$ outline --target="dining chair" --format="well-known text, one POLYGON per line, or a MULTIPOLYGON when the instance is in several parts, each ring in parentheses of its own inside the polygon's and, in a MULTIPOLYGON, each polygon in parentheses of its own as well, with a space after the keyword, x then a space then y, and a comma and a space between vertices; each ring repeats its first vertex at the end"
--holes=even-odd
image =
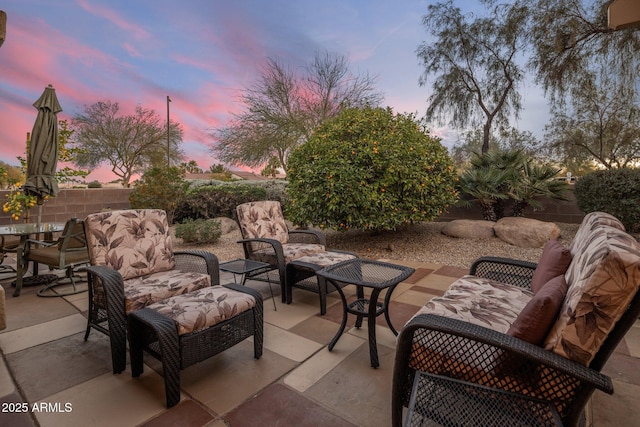
MULTIPOLYGON (((60 237, 52 241, 29 239, 25 240, 22 256, 22 265, 26 266, 30 262, 46 265, 52 270, 65 270, 65 275, 58 278, 44 287, 37 291, 37 295, 43 297, 57 297, 71 295, 87 291, 87 288, 81 289, 76 286, 76 279, 80 277, 75 274, 75 268, 89 263, 89 257, 84 226, 84 222, 76 218, 72 218, 67 221, 60 237), (72 285, 69 289, 61 290, 56 288, 65 285, 72 285)), ((21 283, 26 268, 18 270, 19 279, 17 283, 21 283)))

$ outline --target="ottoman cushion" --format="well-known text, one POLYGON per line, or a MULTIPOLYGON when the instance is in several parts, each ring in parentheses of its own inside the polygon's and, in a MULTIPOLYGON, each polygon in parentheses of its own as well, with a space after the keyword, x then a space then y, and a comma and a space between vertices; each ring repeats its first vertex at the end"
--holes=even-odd
POLYGON ((178 334, 183 335, 210 327, 235 316, 254 307, 256 303, 254 296, 220 286, 203 288, 193 292, 172 297, 148 306, 149 308, 174 320, 178 326, 178 334))
POLYGON ((202 288, 211 286, 211 278, 209 274, 205 274, 193 272, 185 272, 178 270, 171 270, 138 277, 130 279, 124 281, 125 305, 125 309, 127 314, 135 310, 141 309, 150 304, 178 295, 194 291, 202 288))
POLYGON ((322 268, 347 260, 356 258, 356 256, 351 254, 336 252, 324 251, 315 254, 301 257, 296 259, 295 262, 303 262, 316 265, 322 268))

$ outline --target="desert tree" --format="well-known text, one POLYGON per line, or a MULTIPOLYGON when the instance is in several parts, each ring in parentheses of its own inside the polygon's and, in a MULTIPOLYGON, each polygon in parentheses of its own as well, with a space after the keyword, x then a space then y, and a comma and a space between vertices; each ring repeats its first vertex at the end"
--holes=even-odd
POLYGON ((618 87, 635 88, 640 64, 640 27, 636 26, 618 30, 614 30, 608 27, 608 10, 611 0, 529 0, 530 14, 532 25, 529 33, 533 52, 528 63, 535 72, 536 82, 542 85, 552 104, 562 105, 567 95, 579 94, 586 85, 599 85, 602 78, 616 79, 618 87))
MULTIPOLYGON (((148 109, 138 105, 133 114, 122 114, 118 102, 106 101, 100 101, 85 107, 84 112, 75 115, 72 120, 72 125, 75 131, 73 135, 73 145, 81 149, 76 156, 75 164, 80 167, 94 168, 104 164, 110 165, 112 172, 122 180, 123 186, 128 187, 134 174, 143 172, 148 167, 166 164, 167 158, 167 126, 153 109, 148 109)), ((179 144, 182 140, 183 132, 178 123, 171 122, 169 127, 170 157, 177 164, 182 158, 182 153, 179 148, 179 144)))
POLYGON ((485 154, 489 149, 492 127, 496 125, 506 125, 512 115, 517 119, 522 107, 521 98, 517 89, 523 78, 523 71, 517 56, 523 53, 525 46, 525 35, 523 31, 528 19, 528 9, 518 1, 512 4, 493 5, 485 1, 489 7, 486 16, 466 15, 450 0, 428 6, 428 11, 421 21, 433 41, 424 41, 417 50, 418 57, 425 67, 419 83, 422 87, 431 82, 432 93, 428 99, 426 118, 458 128, 464 128, 481 125, 483 130, 483 142, 481 150, 485 154))
POLYGON ((554 108, 552 119, 545 129, 545 147, 552 156, 563 163, 577 165, 590 163, 607 169, 634 166, 640 161, 640 109, 635 99, 635 90, 627 90, 623 87, 619 87, 616 79, 605 81, 597 86, 592 82, 585 82, 581 91, 576 91, 569 99, 569 106, 554 108))
POLYGON ((211 135, 214 140, 212 150, 220 160, 227 163, 257 167, 275 157, 282 168, 286 168, 287 157, 293 149, 308 139, 319 124, 337 115, 341 109, 347 106, 377 105, 382 99, 382 95, 376 91, 373 78, 367 74, 353 75, 349 70, 349 60, 344 56, 319 51, 310 63, 298 72, 276 59, 268 59, 256 82, 242 91, 239 101, 244 107, 240 113, 232 114, 230 121, 223 127, 214 129, 211 135))

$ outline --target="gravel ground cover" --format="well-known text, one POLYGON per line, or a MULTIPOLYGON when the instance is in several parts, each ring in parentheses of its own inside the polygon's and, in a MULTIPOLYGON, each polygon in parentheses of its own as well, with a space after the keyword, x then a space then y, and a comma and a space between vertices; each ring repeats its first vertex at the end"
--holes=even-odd
MULTIPOLYGON (((378 233, 351 231, 344 233, 326 230, 327 246, 331 249, 336 249, 354 252, 365 258, 435 263, 463 268, 469 268, 473 261, 481 256, 493 256, 514 258, 537 262, 542 252, 542 248, 522 248, 511 245, 495 237, 490 239, 467 239, 453 238, 442 234, 443 222, 426 222, 411 225, 395 231, 378 233)), ((244 257, 241 245, 236 242, 241 238, 240 232, 236 230, 225 234, 213 245, 186 245, 176 238, 176 249, 189 248, 207 250, 215 254, 221 262, 244 257)), ((557 223, 561 231, 560 241, 568 245, 578 229, 579 224, 571 224, 557 223)))

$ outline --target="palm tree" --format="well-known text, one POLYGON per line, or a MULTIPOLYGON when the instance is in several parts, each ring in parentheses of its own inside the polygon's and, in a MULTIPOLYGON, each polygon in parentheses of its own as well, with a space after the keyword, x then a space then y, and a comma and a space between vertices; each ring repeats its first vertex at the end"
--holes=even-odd
MULTIPOLYGON (((495 168, 484 167, 480 168, 471 168, 464 172, 459 178, 459 183, 460 191, 471 196, 473 201, 477 201, 481 207, 483 219, 491 221, 497 221, 498 217, 496 210, 496 205, 501 204, 502 200, 507 199, 508 195, 501 188, 507 177, 507 172, 495 168)), ((462 201, 461 204, 470 205, 470 201, 462 201)))
POLYGON ((543 206, 537 199, 541 197, 548 197, 560 200, 567 200, 565 195, 568 188, 567 183, 563 180, 555 180, 560 170, 546 164, 536 164, 532 159, 528 159, 522 166, 522 172, 519 180, 516 185, 511 187, 509 191, 509 195, 514 201, 512 212, 512 216, 522 216, 525 209, 530 206, 537 210, 543 206))

